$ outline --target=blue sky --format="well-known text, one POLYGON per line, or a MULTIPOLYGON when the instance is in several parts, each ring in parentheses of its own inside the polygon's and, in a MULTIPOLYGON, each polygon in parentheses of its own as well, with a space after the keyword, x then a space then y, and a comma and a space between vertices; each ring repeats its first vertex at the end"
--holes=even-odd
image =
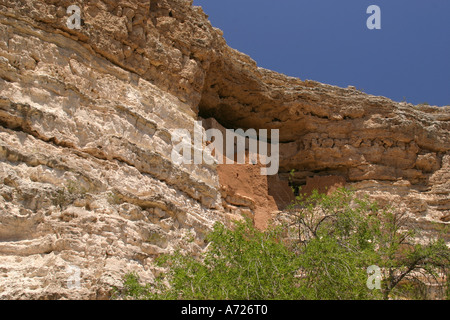
POLYGON ((404 100, 416 104, 427 102, 432 105, 450 105, 450 0, 254 0, 194 0, 194 5, 202 6, 213 26, 224 30, 224 36, 230 46, 249 55, 262 67, 277 71, 288 75, 343 87, 351 85, 369 94, 385 96, 396 101, 404 100), (365 13, 370 5, 378 5, 381 9, 381 30, 370 30, 365 26, 370 14, 365 13))

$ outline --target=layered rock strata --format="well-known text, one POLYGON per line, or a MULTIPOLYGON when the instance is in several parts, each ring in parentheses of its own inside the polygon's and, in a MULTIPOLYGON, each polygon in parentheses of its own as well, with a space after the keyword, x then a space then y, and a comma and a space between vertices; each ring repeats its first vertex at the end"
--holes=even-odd
POLYGON ((111 0, 67 1, 0 0, 0 299, 101 299, 110 297, 112 286, 120 286, 122 275, 136 271, 144 281, 151 281, 161 271, 153 266, 154 257, 178 247, 196 253, 205 247, 205 235, 216 221, 228 222, 243 215, 252 216, 261 228, 292 198, 286 191, 289 172, 295 168, 294 182, 299 186, 320 181, 320 186, 339 181, 362 192, 367 192, 384 204, 395 204, 409 213, 411 225, 431 235, 450 221, 450 107, 415 106, 365 94, 350 88, 345 89, 289 77, 258 67, 251 58, 227 46, 220 30, 212 27, 202 9, 185 0, 111 0), (199 118, 213 118, 224 128, 280 129, 280 175, 272 177, 254 177, 254 167, 222 167, 215 165, 176 165, 171 158, 174 129, 192 129, 199 118), (69 29, 67 7, 78 4, 82 14, 81 29, 69 29), (235 173, 241 174, 242 184, 232 178, 235 173))

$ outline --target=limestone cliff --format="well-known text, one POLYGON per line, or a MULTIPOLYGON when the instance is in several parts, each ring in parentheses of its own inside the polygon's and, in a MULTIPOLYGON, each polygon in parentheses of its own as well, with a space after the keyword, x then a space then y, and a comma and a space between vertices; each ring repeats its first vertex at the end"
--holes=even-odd
POLYGON ((310 186, 317 180, 342 181, 362 192, 368 192, 381 202, 395 204, 409 212, 411 225, 432 233, 441 225, 450 222, 450 107, 415 106, 365 94, 350 88, 345 89, 289 77, 259 68, 251 58, 227 46, 220 30, 212 27, 203 11, 187 0, 69 0, 0 0, 0 299, 100 299, 109 297, 111 286, 121 285, 121 278, 126 272, 135 271, 146 281, 151 281, 159 270, 152 265, 153 258, 178 246, 196 252, 205 247, 204 236, 215 221, 227 222, 243 214, 252 216, 263 226, 290 198, 286 193, 288 171, 296 169, 295 183, 310 186), (279 177, 255 177, 249 168, 223 168, 212 165, 176 165, 171 159, 173 129, 193 130, 195 120, 214 118, 219 126, 229 128, 280 129, 281 166, 279 177), (259 188, 239 190, 228 175, 237 173, 258 179, 259 188), (77 4, 83 13, 80 30, 68 28, 66 8, 77 4), (80 285, 67 285, 74 268, 80 272, 80 285))

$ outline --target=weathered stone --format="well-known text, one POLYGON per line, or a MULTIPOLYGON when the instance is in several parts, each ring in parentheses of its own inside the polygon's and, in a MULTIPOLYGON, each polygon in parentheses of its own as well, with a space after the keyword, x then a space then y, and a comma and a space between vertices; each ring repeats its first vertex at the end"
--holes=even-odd
POLYGON ((435 235, 436 224, 448 224, 450 209, 450 107, 415 106, 365 94, 351 87, 346 89, 290 77, 258 67, 251 58, 227 46, 221 31, 212 27, 202 9, 192 6, 191 0, 142 1, 134 0, 64 1, 0 0, 0 299, 107 299, 127 272, 137 272, 144 281, 152 281, 162 271, 153 265, 154 257, 178 248, 197 254, 206 247, 205 236, 217 220, 227 224, 246 216, 254 219, 256 226, 263 228, 294 198, 287 183, 291 170, 296 169, 291 181, 298 185, 329 187, 345 184, 371 196, 383 204, 394 204, 409 212, 411 226, 435 235), (193 130, 194 124, 200 117, 222 129, 280 129, 280 175, 271 177, 259 176, 259 166, 175 165, 171 158, 173 129, 193 130), (81 8, 83 22, 80 30, 67 28, 66 8, 74 3, 81 8), (75 270, 79 270, 80 286, 71 286, 75 270))

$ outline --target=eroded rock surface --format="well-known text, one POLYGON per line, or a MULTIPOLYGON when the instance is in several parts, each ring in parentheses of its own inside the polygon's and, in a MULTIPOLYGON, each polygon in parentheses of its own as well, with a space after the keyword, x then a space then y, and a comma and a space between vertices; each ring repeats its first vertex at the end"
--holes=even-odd
POLYGON ((273 214, 289 201, 287 176, 295 168, 294 183, 308 186, 307 181, 320 181, 320 186, 327 185, 326 176, 332 176, 331 185, 337 180, 371 195, 382 203, 396 204, 410 213, 411 224, 432 235, 440 225, 450 223, 450 109, 397 103, 385 98, 371 96, 353 89, 345 89, 289 77, 259 68, 251 58, 227 46, 221 31, 211 26, 201 8, 192 6, 192 1, 179 0, 69 1, 0 0, 0 299, 101 299, 110 297, 112 286, 120 286, 122 275, 136 271, 144 281, 151 281, 160 271, 153 266, 154 257, 178 247, 197 253, 205 247, 204 236, 216 221, 228 222, 243 215, 251 216, 263 228, 273 214), (213 118, 226 128, 280 129, 280 176, 260 178, 257 186, 251 184, 254 166, 225 168, 214 165, 175 165, 171 158, 173 129, 192 130, 198 117, 213 118), (78 4, 83 18, 81 30, 68 29, 66 8, 78 4), (72 281, 77 269, 80 273, 80 286, 72 281), (235 173, 241 173, 241 180, 231 180, 235 173))

